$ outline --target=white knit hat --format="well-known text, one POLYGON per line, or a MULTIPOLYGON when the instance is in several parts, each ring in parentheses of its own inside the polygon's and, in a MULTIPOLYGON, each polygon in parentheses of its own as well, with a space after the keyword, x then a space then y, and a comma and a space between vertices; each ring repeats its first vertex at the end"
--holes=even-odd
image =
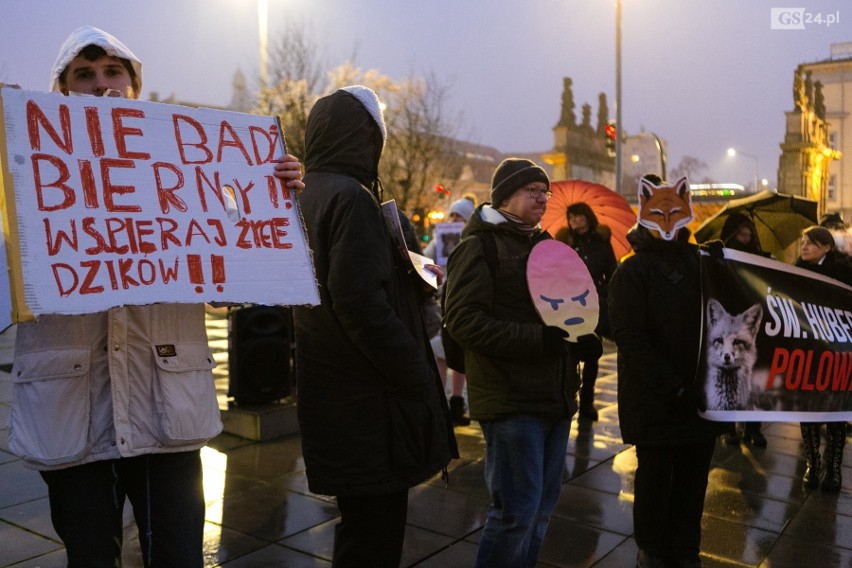
POLYGON ((475 207, 472 201, 466 198, 462 198, 453 202, 450 206, 448 212, 449 214, 456 213, 463 217, 466 222, 473 212, 475 207))
POLYGON ((345 87, 338 90, 346 91, 355 97, 366 109, 373 118, 379 127, 382 135, 383 146, 387 138, 387 132, 383 117, 383 106, 379 99, 377 94, 371 89, 362 85, 354 85, 345 87))

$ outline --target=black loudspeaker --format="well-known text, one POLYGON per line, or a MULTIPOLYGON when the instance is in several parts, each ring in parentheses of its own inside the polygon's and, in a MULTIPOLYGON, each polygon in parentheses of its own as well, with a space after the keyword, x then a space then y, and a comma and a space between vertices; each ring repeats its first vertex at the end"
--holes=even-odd
POLYGON ((288 396, 291 392, 293 352, 293 329, 291 308, 279 306, 247 306, 230 309, 228 315, 229 394, 237 405, 266 404, 288 396))

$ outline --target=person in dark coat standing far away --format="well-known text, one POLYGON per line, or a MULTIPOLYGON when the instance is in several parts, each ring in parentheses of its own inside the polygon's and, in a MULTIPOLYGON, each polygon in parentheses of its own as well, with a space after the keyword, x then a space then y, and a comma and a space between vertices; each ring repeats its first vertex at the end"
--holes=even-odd
MULTIPOLYGON (((755 224, 748 215, 741 213, 733 213, 726 219, 721 232, 720 237, 724 247, 769 258, 771 255, 763 250, 760 244, 755 224)), ((745 422, 742 442, 760 447, 767 447, 767 441, 761 431, 762 424, 758 422, 745 422)), ((740 441, 735 422, 729 422, 727 430, 722 439, 726 445, 738 445, 740 441)))
POLYGON ((320 99, 310 113, 306 128, 305 189, 300 202, 315 265, 321 304, 313 308, 299 307, 295 311, 298 412, 309 489, 315 493, 336 496, 341 519, 335 530, 333 568, 397 568, 401 559, 407 514, 408 489, 441 471, 458 454, 448 408, 420 311, 422 286, 417 275, 407 272, 404 258, 394 244, 382 214, 378 166, 386 135, 379 100, 371 89, 351 85, 320 99))
MULTIPOLYGON (((586 202, 576 202, 568 206, 566 213, 568 226, 557 231, 554 238, 572 247, 578 254, 588 269, 599 297, 599 318, 595 333, 600 336, 611 337, 606 299, 608 284, 617 266, 617 261, 611 242, 611 231, 609 227, 600 224, 592 208, 586 202)), ((595 385, 599 369, 598 359, 592 359, 583 363, 580 397, 579 418, 588 421, 597 421, 599 416, 594 404, 595 385)))
POLYGON ((702 303, 698 246, 688 243, 690 233, 686 226, 693 217, 688 181, 684 178, 670 186, 654 174, 639 180, 639 222, 628 233, 628 240, 636 253, 623 261, 614 274, 609 289, 609 312, 613 336, 618 349, 618 416, 623 442, 635 445, 638 465, 635 473, 633 516, 636 542, 639 548, 636 568, 700 568, 701 521, 708 478, 716 437, 724 431, 725 424, 706 421, 698 415, 700 397, 696 379, 702 328, 702 303))
MULTIPOLYGON (((498 166, 492 178, 492 204, 479 206, 466 223, 462 240, 449 257, 444 321, 453 338, 464 346, 471 418, 479 421, 485 438, 485 478, 491 498, 475 564, 476 568, 533 568, 561 491, 571 416, 576 412, 579 381, 575 352, 564 339, 569 333, 561 328, 544 324, 535 307, 527 283, 527 262, 534 245, 551 237, 538 226, 550 195, 549 180, 544 170, 529 160, 509 157, 498 166)), ((600 340, 590 337, 600 356, 600 340)))

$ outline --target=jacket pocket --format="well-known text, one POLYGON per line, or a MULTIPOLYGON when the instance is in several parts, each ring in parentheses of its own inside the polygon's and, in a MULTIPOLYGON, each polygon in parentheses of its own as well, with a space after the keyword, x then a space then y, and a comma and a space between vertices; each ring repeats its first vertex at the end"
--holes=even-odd
POLYGON ((160 441, 169 446, 176 446, 204 442, 217 435, 223 429, 211 371, 216 365, 211 351, 206 343, 177 344, 174 354, 167 356, 159 355, 156 347, 152 346, 156 366, 155 395, 160 421, 160 441))
POLYGON ((83 457, 89 449, 90 397, 89 389, 90 349, 70 349, 26 353, 16 357, 12 371, 13 383, 13 404, 10 423, 10 450, 28 461, 46 465, 57 465, 75 461, 83 457))
POLYGON ((416 399, 409 399, 392 394, 388 396, 391 427, 391 450, 392 468, 395 474, 407 481, 417 483, 429 464, 432 445, 432 418, 430 409, 426 402, 416 399))

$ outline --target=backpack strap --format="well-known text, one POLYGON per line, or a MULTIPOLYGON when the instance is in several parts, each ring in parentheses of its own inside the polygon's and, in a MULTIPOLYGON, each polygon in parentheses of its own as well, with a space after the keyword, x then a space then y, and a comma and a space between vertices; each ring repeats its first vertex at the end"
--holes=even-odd
POLYGON ((493 279, 496 275, 499 267, 499 259, 495 237, 493 233, 489 231, 485 232, 474 234, 482 242, 485 259, 493 279))

